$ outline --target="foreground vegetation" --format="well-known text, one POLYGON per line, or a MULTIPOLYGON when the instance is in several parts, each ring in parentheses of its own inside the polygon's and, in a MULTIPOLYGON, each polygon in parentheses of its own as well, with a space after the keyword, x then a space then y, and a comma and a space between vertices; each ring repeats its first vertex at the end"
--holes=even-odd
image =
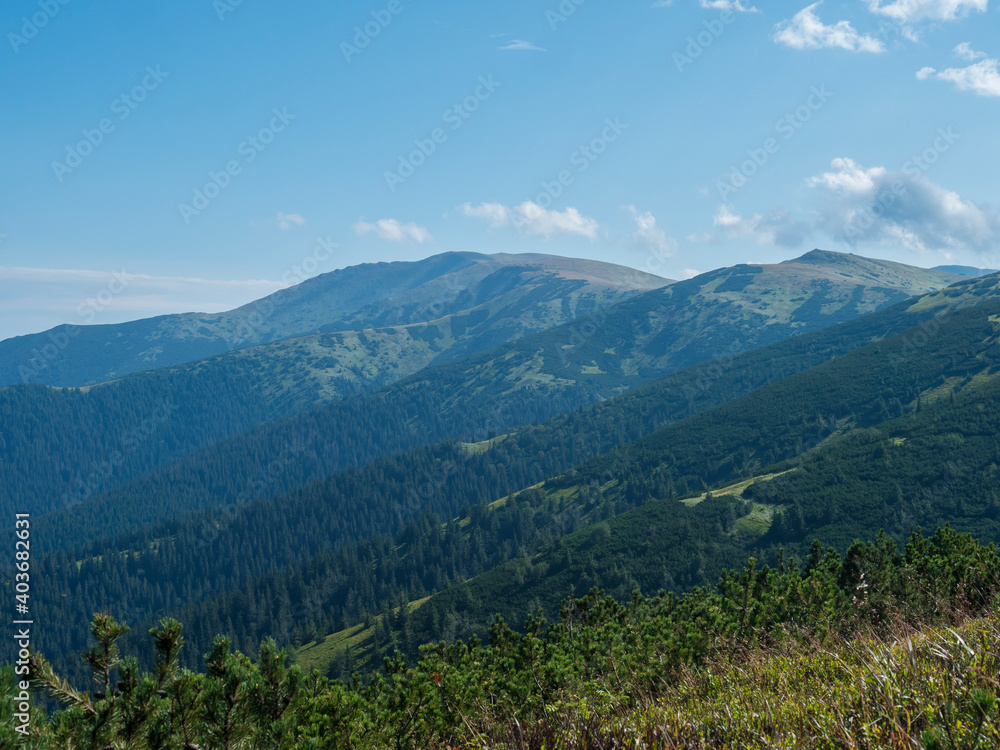
POLYGON ((894 634, 829 642, 818 646, 801 642, 779 649, 735 650, 700 670, 687 673, 661 697, 637 707, 608 694, 562 706, 538 728, 514 735, 508 731, 507 747, 590 748, 682 747, 687 748, 984 748, 1000 746, 996 676, 1000 668, 1000 619, 975 619, 958 628, 939 628, 913 634, 903 626, 894 634))
POLYGON ((423 647, 419 664, 410 668, 401 656, 385 661, 385 674, 366 684, 358 677, 348 685, 291 667, 272 641, 264 641, 255 661, 231 651, 227 639, 217 638, 202 675, 178 668, 182 626, 170 619, 151 631, 159 659, 153 672, 141 675, 133 658, 120 656, 117 642, 126 629, 108 615, 97 615, 91 628, 97 645, 85 655, 97 682, 90 693, 59 680, 43 657, 33 659, 33 684, 66 707, 32 729, 36 746, 44 748, 440 748, 809 747, 962 748, 995 747, 1000 740, 997 694, 1000 690, 1000 622, 993 613, 1000 600, 1000 554, 946 527, 927 540, 915 534, 902 554, 885 534, 871 544, 854 544, 843 557, 816 544, 802 565, 782 559, 776 568, 759 567, 752 559, 742 571, 726 573, 715 586, 676 596, 665 593, 621 604, 598 592, 563 603, 558 622, 548 625, 538 615, 519 633, 497 620, 487 646, 475 640, 423 647))

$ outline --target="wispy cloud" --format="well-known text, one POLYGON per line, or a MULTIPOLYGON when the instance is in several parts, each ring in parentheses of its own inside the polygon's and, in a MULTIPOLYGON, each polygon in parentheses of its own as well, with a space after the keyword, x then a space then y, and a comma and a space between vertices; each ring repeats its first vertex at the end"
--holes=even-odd
POLYGON ((511 212, 509 208, 499 203, 494 202, 492 203, 483 203, 478 206, 473 206, 469 203, 464 204, 461 208, 465 216, 482 219, 488 221, 491 227, 495 228, 511 224, 511 212))
POLYGON ((508 43, 498 48, 498 49, 506 51, 536 51, 545 52, 548 50, 537 46, 529 41, 514 39, 508 43))
POLYGON ((277 217, 277 225, 279 229, 286 230, 293 228, 293 226, 304 226, 306 222, 305 218, 300 214, 286 214, 278 212, 277 217))
POLYGON ((740 0, 699 0, 700 7, 707 9, 736 12, 760 12, 755 6, 744 6, 740 0))
POLYGON ((372 232, 381 239, 394 242, 404 242, 411 241, 419 244, 423 244, 433 239, 430 233, 425 227, 412 223, 404 224, 395 219, 381 219, 372 224, 361 219, 352 227, 358 236, 363 236, 372 232))
POLYGON ((773 39, 778 43, 797 50, 809 49, 838 48, 853 52, 880 53, 886 51, 883 42, 868 35, 862 35, 846 20, 840 21, 832 25, 825 25, 814 10, 822 3, 817 2, 801 10, 790 20, 785 20, 778 24, 773 39))
MULTIPOLYGON (((811 233, 811 229, 807 224, 796 219, 783 209, 776 209, 765 215, 758 214, 748 217, 735 213, 731 206, 723 204, 718 209, 713 219, 713 225, 716 230, 730 237, 750 240, 760 244, 771 244, 786 248, 799 248, 811 233)), ((703 241, 714 242, 716 238, 714 234, 702 235, 703 241)))
POLYGON ((955 47, 953 51, 955 55, 962 59, 970 62, 985 58, 987 57, 986 53, 973 50, 969 42, 962 42, 955 47))
MULTIPOLYGON (((0 280, 7 281, 50 282, 105 282, 113 275, 106 271, 82 269, 58 269, 12 266, 0 266, 0 280)), ((181 277, 159 276, 121 272, 125 273, 130 281, 146 282, 164 286, 206 286, 251 289, 269 289, 274 290, 288 286, 282 282, 262 279, 241 279, 231 280, 209 279, 194 277, 181 277)))
POLYGON ((513 226, 525 234, 542 236, 547 239, 560 234, 576 234, 595 240, 599 226, 597 221, 584 216, 575 208, 570 207, 562 211, 550 210, 530 201, 526 201, 516 206, 508 207, 499 203, 485 203, 475 206, 469 203, 464 204, 461 208, 463 215, 488 221, 491 227, 513 226))
POLYGON ((988 57, 985 53, 972 50, 968 43, 961 43, 953 50, 957 56, 968 61, 979 60, 966 67, 948 68, 940 72, 931 67, 924 67, 916 73, 917 80, 924 80, 931 78, 952 82, 960 91, 969 91, 980 96, 1000 96, 1000 60, 988 57))
POLYGON ((905 26, 911 26, 922 21, 951 21, 966 17, 972 11, 986 12, 989 0, 894 0, 888 3, 881 0, 868 0, 868 5, 871 12, 893 20, 905 26))
POLYGON ((650 212, 640 212, 633 204, 625 207, 630 213, 637 228, 632 237, 633 243, 643 248, 651 251, 660 257, 673 255, 676 250, 676 242, 667 236, 665 231, 658 225, 655 216, 650 212))

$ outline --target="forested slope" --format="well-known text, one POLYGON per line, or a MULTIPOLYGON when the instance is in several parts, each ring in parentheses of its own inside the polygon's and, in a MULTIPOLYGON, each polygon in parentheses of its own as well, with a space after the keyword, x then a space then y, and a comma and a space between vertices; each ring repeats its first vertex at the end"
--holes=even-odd
MULTIPOLYGON (((350 466, 447 438, 478 439, 572 411, 674 371, 678 367, 725 354, 722 362, 690 379, 687 392, 722 391, 733 378, 755 387, 768 378, 793 372, 783 365, 770 372, 753 365, 754 375, 745 380, 734 370, 737 355, 770 339, 783 340, 794 333, 858 314, 857 304, 834 306, 834 311, 797 324, 776 322, 758 328, 756 340, 742 333, 756 324, 745 316, 712 318, 718 306, 740 307, 731 299, 747 292, 716 291, 744 272, 739 267, 668 287, 669 295, 657 290, 613 307, 602 320, 577 322, 523 338, 492 351, 457 362, 428 369, 388 388, 258 427, 192 455, 59 514, 56 523, 74 525, 73 539, 84 533, 116 533, 180 513, 286 492, 350 466), (676 339, 669 344, 660 339, 668 332, 676 339)), ((69 468, 54 472, 50 454, 39 452, 36 441, 18 439, 18 420, 12 419, 12 443, 33 446, 34 451, 12 463, 12 486, 26 486, 24 477, 41 477, 42 489, 49 484, 48 496, 62 499, 66 483, 80 484, 69 468)), ((897 308, 887 318, 861 324, 870 340, 905 328, 947 308, 897 308)), ((795 289, 828 289, 822 284, 812 287, 816 274, 833 274, 825 263, 809 264, 789 282, 782 263, 749 276, 756 281, 774 276, 795 289)), ((959 283, 943 301, 952 306, 969 296, 993 293, 993 282, 985 279, 981 288, 959 283)), ((803 296, 782 314, 795 315, 806 303, 803 296)), ((101 441, 77 440, 88 451, 101 441)), ((869 289, 878 301, 886 292, 877 286, 869 289)), ((816 364, 816 359, 805 359, 798 369, 816 364)), ((878 284, 868 265, 868 284, 878 284)), ((834 345, 828 355, 844 351, 843 345, 834 345)), ((840 278, 853 289, 851 275, 840 278)), ((850 299, 846 286, 838 291, 850 299)))
POLYGON ((912 400, 899 401, 905 417, 882 419, 893 407, 877 389, 892 382, 887 371, 880 372, 865 355, 892 346, 893 340, 870 347, 664 430, 623 449, 615 459, 603 457, 541 487, 535 503, 539 509, 553 502, 600 502, 617 509, 641 500, 644 504, 607 522, 575 533, 538 557, 525 557, 435 597, 417 611, 410 626, 417 641, 432 636, 451 611, 459 614, 459 623, 480 634, 496 611, 516 621, 541 605, 549 610, 569 589, 578 595, 597 584, 624 598, 635 588, 682 590, 711 578, 736 559, 750 555, 775 563, 779 548, 802 557, 813 539, 841 550, 881 528, 900 542, 916 530, 949 524, 987 543, 1000 543, 1000 350, 996 309, 958 313, 966 338, 958 338, 959 326, 920 353, 921 365, 901 375, 912 382, 912 400), (699 484, 718 489, 743 477, 760 479, 714 498, 695 495, 699 484), (843 368, 851 358, 862 367, 857 370, 843 368), (686 503, 669 497, 686 494, 694 499, 686 503), (797 412, 787 407, 790 400, 803 404, 797 412), (943 366, 936 378, 930 362, 943 366), (821 392, 829 393, 829 403, 818 398, 821 392), (870 373, 868 389, 861 373, 870 373), (851 404, 848 392, 861 396, 851 404))
MULTIPOLYGON (((274 502, 255 503, 226 514, 194 518, 86 551, 81 569, 65 557, 48 559, 45 574, 86 610, 110 599, 122 611, 142 617, 184 606, 199 643, 221 628, 245 644, 276 632, 300 639, 426 595, 525 554, 562 555, 550 546, 576 529, 608 519, 614 532, 618 513, 651 500, 663 517, 629 525, 639 533, 657 527, 673 551, 662 561, 663 545, 629 531, 614 548, 589 550, 592 528, 567 539, 585 552, 561 577, 547 575, 554 563, 513 562, 482 579, 502 582, 501 589, 462 594, 462 587, 433 598, 426 623, 409 627, 412 642, 483 625, 497 607, 523 616, 526 607, 556 602, 567 590, 597 584, 626 595, 635 583, 683 588, 711 579, 724 564, 740 560, 767 530, 773 508, 764 517, 739 497, 706 502, 692 509, 671 498, 756 475, 840 432, 877 425, 916 408, 950 378, 968 378, 995 368, 998 357, 994 322, 1000 303, 986 294, 995 282, 984 280, 956 295, 955 290, 808 337, 802 337, 718 365, 711 382, 700 369, 689 370, 593 408, 477 446, 443 444, 346 472, 274 502), (679 422, 687 414, 787 374, 809 358, 828 359, 841 346, 850 353, 679 422), (878 332, 938 311, 947 313, 893 337, 849 351, 878 332), (488 512, 481 505, 558 473, 539 488, 488 512), (675 423, 635 443, 566 471, 572 465, 670 421, 675 423), (395 534, 408 520, 429 512, 464 520, 444 528, 428 518, 395 534), (539 576, 540 590, 525 584, 539 576), (685 528, 682 545, 672 535, 685 528), (130 551, 127 558, 107 553, 130 551)), ((67 611, 50 613, 56 654, 80 644, 67 611)))

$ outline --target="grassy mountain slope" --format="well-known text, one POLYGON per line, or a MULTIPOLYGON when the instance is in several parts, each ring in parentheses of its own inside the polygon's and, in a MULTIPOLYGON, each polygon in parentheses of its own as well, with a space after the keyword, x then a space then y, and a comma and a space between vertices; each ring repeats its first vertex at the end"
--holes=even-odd
POLYGON ((523 295, 523 308, 538 307, 515 323, 504 323, 510 330, 497 332, 490 346, 527 330, 539 330, 640 291, 652 289, 670 282, 650 274, 599 262, 540 255, 447 253, 416 262, 363 264, 321 275, 226 313, 170 315, 115 325, 61 326, 48 332, 0 341, 0 385, 29 382, 61 386, 80 386, 114 379, 131 373, 188 362, 237 349, 310 333, 347 331, 405 325, 455 315, 456 327, 466 314, 478 321, 493 314, 494 322, 523 295), (545 291, 555 281, 558 288, 545 291))
POLYGON ((678 495, 690 494, 703 482, 717 488, 739 478, 787 472, 750 485, 738 498, 728 495, 694 505, 659 498, 610 521, 606 536, 595 526, 566 541, 581 562, 556 573, 559 550, 534 560, 513 563, 455 591, 440 595, 443 600, 476 602, 477 617, 484 623, 502 600, 523 616, 537 603, 550 605, 571 588, 578 593, 598 584, 626 597, 632 589, 686 588, 710 578, 737 556, 764 555, 778 543, 800 553, 812 538, 841 548, 881 527, 902 539, 919 527, 932 528, 947 522, 988 542, 1000 542, 1000 447, 996 425, 1000 422, 1000 323, 995 322, 1000 305, 956 314, 968 336, 920 352, 922 366, 895 370, 890 363, 892 340, 819 367, 645 438, 614 457, 599 459, 541 487, 546 494, 588 502, 586 488, 596 481, 606 499, 663 495, 655 490, 670 482, 678 495), (720 512, 730 520, 708 548, 687 531, 692 517, 717 525, 720 512), (524 565, 543 570, 535 585, 517 585, 510 571, 524 565), (910 413, 897 419, 883 419, 893 414, 892 399, 910 413), (756 509, 767 511, 749 520, 747 514, 756 509), (819 445, 788 465, 813 444, 819 445), (778 510, 774 526, 767 520, 778 510), (926 366, 936 359, 938 371, 926 366))
MULTIPOLYGON (((125 495, 147 497, 165 487, 181 504, 168 498, 161 508, 192 509, 230 503, 240 497, 263 494, 249 485, 279 456, 288 455, 290 446, 305 444, 310 449, 296 452, 294 464, 267 483, 267 493, 283 492, 336 470, 380 455, 453 436, 482 434, 543 420, 618 393, 697 362, 738 353, 845 320, 921 289, 958 278, 896 264, 816 251, 787 264, 726 269, 646 293, 588 317, 510 342, 496 349, 455 362, 432 367, 374 394, 314 410, 295 418, 257 428, 125 489, 125 495)), ((259 359, 232 355, 196 364, 191 379, 163 377, 165 391, 183 385, 211 399, 211 393, 199 388, 198 374, 207 368, 228 375, 227 363, 234 361, 266 369, 259 359)), ((137 522, 156 520, 157 508, 131 504, 137 522)), ((34 476, 48 475, 46 461, 26 459, 22 466, 34 476)), ((309 374, 298 370, 284 374, 310 391, 309 374)), ((92 506, 103 512, 109 501, 94 497, 92 506)), ((251 382, 261 373, 254 369, 237 380, 251 382)), ((273 387, 277 377, 263 378, 261 388, 273 387)), ((398 339, 400 334, 385 333, 383 338, 398 339)), ((85 508, 73 508, 75 514, 86 514, 85 508)))
MULTIPOLYGON (((968 304, 988 282, 963 285, 965 293, 907 304, 717 362, 685 369, 626 394, 474 446, 445 444, 378 461, 360 470, 336 472, 332 477, 272 502, 265 497, 286 487, 296 469, 331 456, 313 453, 325 428, 321 422, 309 425, 310 433, 277 430, 259 446, 262 464, 238 464, 238 471, 219 470, 239 454, 217 455, 210 461, 184 462, 130 488, 35 522, 53 545, 39 563, 57 598, 39 601, 49 624, 48 654, 73 654, 83 643, 61 640, 75 633, 68 624, 108 605, 108 581, 128 582, 113 592, 115 612, 134 621, 187 604, 195 638, 210 638, 218 631, 243 632, 243 623, 227 621, 230 616, 240 618, 268 596, 250 588, 247 605, 220 604, 217 594, 251 584, 270 569, 303 566, 314 571, 298 588, 317 592, 319 608, 299 620, 273 623, 273 614, 260 617, 248 644, 276 628, 292 630, 313 619, 320 624, 357 616, 356 604, 344 610, 356 567, 386 554, 383 545, 346 557, 317 557, 354 539, 396 533, 400 523, 429 511, 452 517, 466 504, 495 500, 670 424, 921 322, 931 331, 943 324, 949 311, 968 304), (265 496, 262 500, 196 514, 179 524, 155 523, 156 519, 196 509, 204 472, 213 472, 212 491, 235 503, 246 490, 265 496), (79 568, 51 555, 57 545, 93 561, 79 568), (126 532, 96 545, 87 542, 118 527, 126 532), (243 541, 257 540, 251 549, 243 541)), ((470 562, 448 568, 445 576, 476 574, 536 546, 548 531, 537 537, 533 523, 522 533, 518 513, 534 514, 529 503, 507 520, 492 513, 470 562)), ((358 413, 346 410, 357 399, 340 405, 330 423, 343 435, 368 414, 386 422, 389 437, 404 436, 406 422, 416 419, 397 398, 380 407, 375 393, 358 413)), ((383 572, 370 601, 381 601, 413 586, 405 563, 394 572, 383 572)), ((605 509, 599 506, 560 514, 560 533, 568 533, 605 509)), ((498 426, 487 402, 468 409, 469 427, 498 426)), ((430 557, 424 557, 421 586, 432 592, 444 585, 430 557)), ((268 606, 271 612, 291 613, 287 603, 268 606)))
MULTIPOLYGON (((643 286, 629 287, 613 285, 605 278, 565 276, 550 272, 542 273, 530 266, 507 266, 485 278, 475 287, 461 290, 447 306, 442 303, 427 307, 420 322, 345 330, 339 325, 371 325, 372 320, 362 319, 324 326, 326 333, 294 337, 225 354, 208 363, 203 360, 170 369, 175 379, 197 378, 205 367, 221 368, 257 379, 264 394, 284 412, 299 411, 353 394, 382 387, 430 366, 471 356, 524 336, 582 317, 598 314, 602 309, 637 292, 650 290, 657 282, 644 274, 636 281, 643 286), (460 311, 439 317, 442 309, 456 309, 460 311)), ((627 276, 624 268, 620 270, 623 283, 627 276)), ((395 318, 383 314, 378 318, 390 320, 395 318)))
POLYGON ((910 297, 938 289, 961 280, 960 276, 911 267, 896 263, 816 250, 798 259, 772 265, 741 265, 714 271, 642 295, 595 316, 530 337, 497 359, 483 361, 467 373, 466 388, 489 390, 498 379, 509 391, 525 385, 552 393, 585 385, 604 397, 697 362, 729 356, 876 311, 910 297))

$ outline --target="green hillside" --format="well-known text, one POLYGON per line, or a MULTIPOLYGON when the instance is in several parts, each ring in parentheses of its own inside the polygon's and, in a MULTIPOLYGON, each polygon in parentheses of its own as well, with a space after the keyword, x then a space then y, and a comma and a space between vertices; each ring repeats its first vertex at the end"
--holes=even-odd
MULTIPOLYGON (((304 442, 264 476, 260 499, 205 513, 204 500, 238 490, 251 464, 231 473, 218 453, 207 463, 179 463, 144 495, 121 492, 36 522, 38 535, 55 540, 61 531, 73 541, 36 559, 34 573, 48 583, 32 610, 48 624, 37 645, 76 683, 85 678, 83 666, 70 655, 88 646, 79 622, 91 612, 106 609, 144 629, 165 614, 187 621, 189 649, 179 662, 198 669, 216 634, 227 633, 235 647, 249 652, 267 636, 295 649, 303 664, 335 677, 356 670, 370 676, 397 650, 413 659, 424 642, 489 637, 491 649, 540 634, 539 620, 528 621, 526 636, 491 625, 497 613, 516 625, 540 611, 553 618, 597 586, 612 598, 601 608, 620 624, 634 592, 671 592, 666 601, 695 601, 727 570, 740 569, 749 556, 779 571, 815 571, 825 559, 823 545, 841 552, 883 527, 889 535, 867 553, 849 552, 833 577, 848 590, 871 586, 876 625, 899 621, 884 614, 903 602, 926 614, 931 601, 893 579, 872 579, 892 547, 919 529, 949 524, 985 542, 1000 540, 1000 447, 996 440, 1000 393, 1000 278, 970 280, 849 322, 705 365, 695 365, 632 391, 542 423, 464 442, 453 439, 381 457, 309 483, 298 458, 312 449, 304 442), (270 500, 282 481, 304 486, 270 500), (97 528, 120 530, 95 542, 97 528)), ((624 641, 669 669, 712 657, 711 644, 733 634, 733 620, 716 616, 732 607, 710 598, 693 622, 681 617, 676 637, 655 648, 663 621, 644 643, 631 633, 624 641)), ((805 609, 774 606, 774 590, 736 621, 738 636, 757 615, 763 633, 783 622, 801 627, 805 609)), ((841 636, 849 606, 835 596, 817 628, 841 636)), ((129 637, 123 642, 150 665, 156 657, 148 642, 129 637)), ((551 665, 588 664, 550 648, 551 665)), ((552 677, 579 698, 582 677, 552 677)), ((718 587, 724 599, 738 589, 731 574, 718 587)), ((461 659, 476 685, 492 679, 461 659)), ((971 590, 959 583, 936 598, 971 590)), ((643 685, 654 678, 630 663, 643 685)), ((421 411, 396 416, 404 424, 421 411)), ((969 614, 985 611, 979 598, 969 614)))
POLYGON ((169 368, 172 381, 198 379, 205 368, 220 369, 232 373, 231 377, 253 379, 278 413, 291 413, 390 384, 431 365, 454 361, 494 348, 512 340, 577 319, 595 315, 612 304, 672 282, 635 271, 597 262, 576 261, 579 269, 562 259, 539 256, 487 256, 498 269, 468 288, 457 278, 448 280, 449 290, 439 299, 413 303, 398 311, 358 314, 321 327, 322 333, 284 338, 267 344, 244 347, 212 359, 169 368))
POLYGON ((732 356, 889 307, 905 299, 939 289, 962 280, 961 276, 851 255, 814 250, 798 259, 771 265, 741 265, 717 270, 638 296, 594 316, 521 340, 498 357, 470 361, 465 373, 464 389, 490 394, 500 386, 507 396, 524 386, 558 396, 584 384, 605 398, 695 363, 732 356))

